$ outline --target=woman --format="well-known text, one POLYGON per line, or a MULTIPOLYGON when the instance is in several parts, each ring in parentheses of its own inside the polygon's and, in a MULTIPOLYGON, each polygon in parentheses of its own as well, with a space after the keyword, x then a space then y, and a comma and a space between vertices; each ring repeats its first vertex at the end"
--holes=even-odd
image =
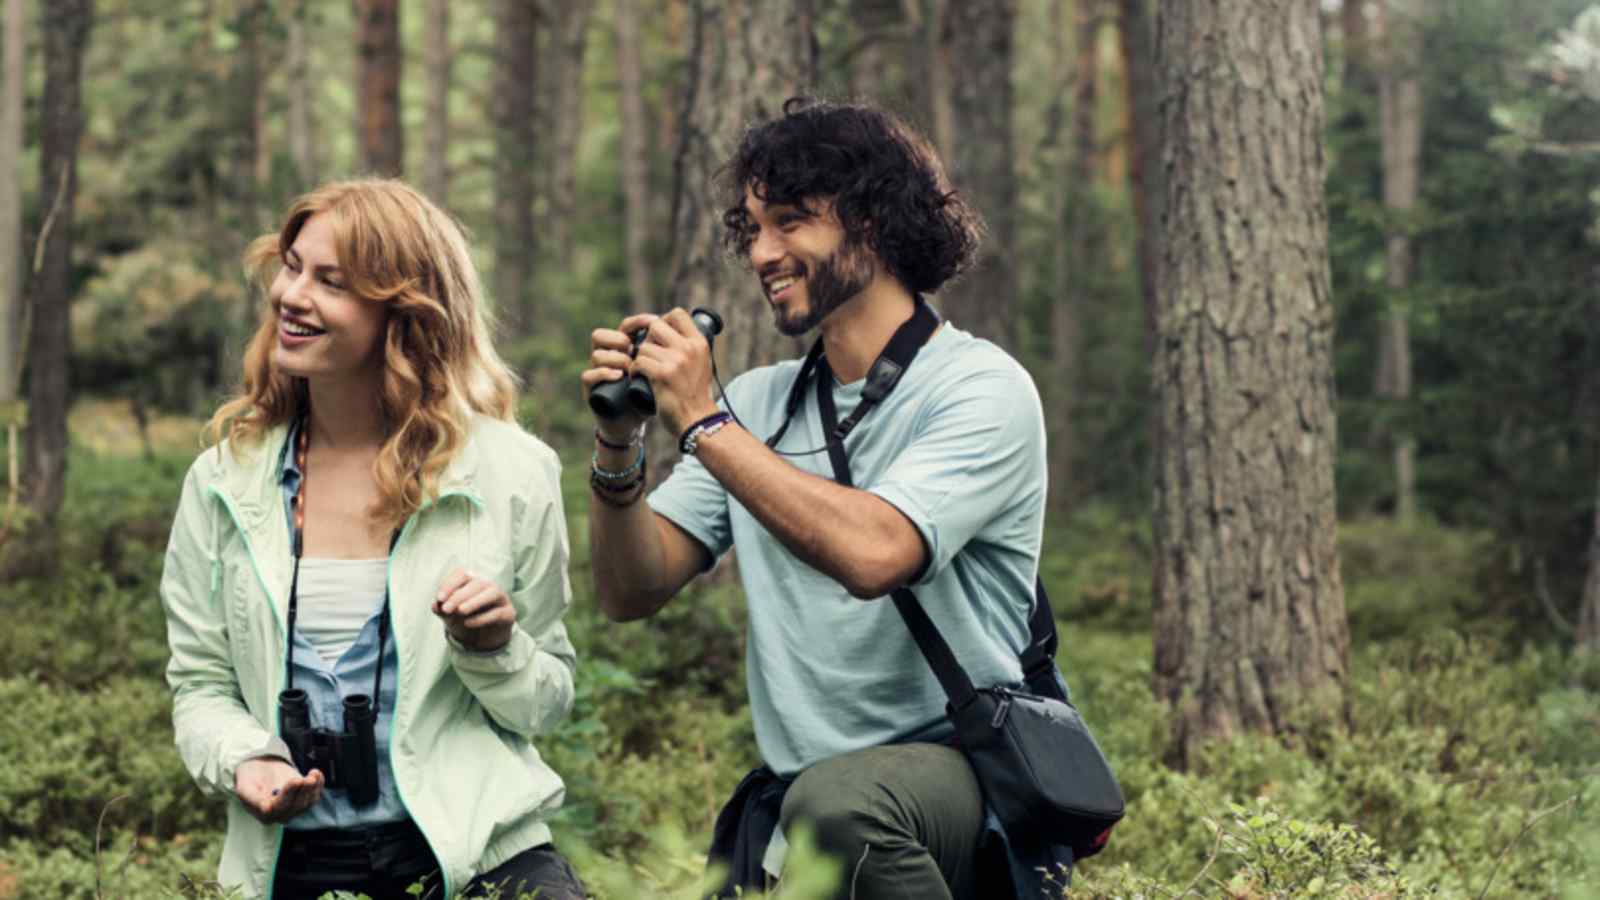
POLYGON ((570 601, 557 456, 512 421, 514 381, 491 347, 478 281, 461 231, 450 217, 401 181, 361 180, 325 185, 292 203, 281 229, 252 243, 245 262, 266 288, 267 308, 245 355, 243 391, 217 411, 208 428, 217 446, 203 453, 187 473, 160 587, 168 621, 176 740, 185 763, 204 791, 231 793, 220 880, 250 896, 295 899, 343 889, 387 899, 421 880, 425 897, 469 896, 490 885, 550 898, 583 897, 582 885, 553 847, 545 820, 561 803, 564 785, 532 746, 571 709, 575 654, 560 620, 570 601))

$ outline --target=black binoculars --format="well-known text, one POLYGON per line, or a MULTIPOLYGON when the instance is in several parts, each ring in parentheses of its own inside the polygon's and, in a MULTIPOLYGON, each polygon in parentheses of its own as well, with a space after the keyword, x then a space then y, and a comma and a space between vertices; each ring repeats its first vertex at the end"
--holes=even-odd
POLYGON ((371 696, 353 695, 344 698, 344 729, 340 731, 311 726, 307 692, 301 689, 291 689, 280 692, 279 701, 281 738, 288 744, 296 766, 303 775, 315 769, 323 773, 326 787, 345 790, 349 802, 358 807, 368 806, 376 801, 378 794, 377 760, 375 734, 376 713, 371 696))
MULTIPOLYGON (((590 392, 589 401, 592 410, 604 419, 616 418, 629 409, 644 417, 654 416, 657 409, 652 387, 645 376, 631 374, 619 380, 598 385, 590 392)), ((719 314, 700 306, 691 312, 692 321, 709 344, 722 331, 723 323, 719 314)), ((629 354, 635 356, 647 333, 644 328, 632 333, 633 345, 629 354)))

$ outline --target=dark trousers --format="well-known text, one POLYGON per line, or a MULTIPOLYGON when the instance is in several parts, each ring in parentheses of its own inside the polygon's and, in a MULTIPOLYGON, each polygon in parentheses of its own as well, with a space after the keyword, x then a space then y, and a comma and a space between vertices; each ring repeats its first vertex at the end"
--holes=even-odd
POLYGON ((835 896, 860 900, 957 900, 996 895, 978 883, 976 865, 985 816, 981 790, 965 757, 956 749, 940 744, 910 743, 875 747, 824 760, 799 775, 784 797, 779 823, 787 836, 798 822, 810 823, 820 848, 844 863, 843 882, 835 896))
MULTIPOLYGON (((407 889, 421 882, 423 900, 437 900, 443 896, 442 877, 436 861, 420 831, 409 821, 365 828, 302 831, 286 830, 274 882, 273 900, 315 900, 329 891, 363 892, 374 900, 418 900, 407 889)), ((549 843, 520 852, 500 866, 475 878, 463 891, 464 897, 493 896, 492 887, 500 890, 499 898, 511 900, 537 889, 540 900, 585 900, 586 891, 569 863, 549 843)))

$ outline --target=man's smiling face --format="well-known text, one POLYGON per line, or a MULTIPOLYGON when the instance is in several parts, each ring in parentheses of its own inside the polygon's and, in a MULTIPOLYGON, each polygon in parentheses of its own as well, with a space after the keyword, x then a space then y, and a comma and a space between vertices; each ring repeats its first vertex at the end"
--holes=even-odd
POLYGON ((779 331, 788 336, 802 335, 821 323, 829 314, 863 291, 876 273, 875 261, 869 249, 849 239, 827 200, 815 199, 802 203, 768 203, 747 187, 744 206, 750 232, 749 261, 761 283, 779 331))

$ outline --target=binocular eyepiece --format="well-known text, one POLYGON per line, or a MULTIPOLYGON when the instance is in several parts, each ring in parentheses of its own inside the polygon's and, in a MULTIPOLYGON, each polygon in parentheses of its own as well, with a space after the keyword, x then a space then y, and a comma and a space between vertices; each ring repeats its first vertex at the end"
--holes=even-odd
MULTIPOLYGON (((592 410, 604 419, 616 418, 629 409, 646 418, 656 414, 656 402, 648 377, 631 374, 619 380, 598 385, 590 391, 589 402, 592 410)), ((700 306, 691 312, 692 320, 709 345, 724 327, 719 314, 700 306)), ((630 354, 635 356, 647 333, 644 328, 632 333, 633 344, 630 354)))
POLYGON ((280 734, 290 749, 296 766, 303 775, 315 769, 323 773, 326 787, 344 790, 353 806, 364 807, 373 804, 378 796, 377 758, 375 736, 376 713, 371 696, 362 694, 345 697, 343 704, 343 731, 311 726, 307 692, 301 689, 290 689, 279 694, 280 734))

